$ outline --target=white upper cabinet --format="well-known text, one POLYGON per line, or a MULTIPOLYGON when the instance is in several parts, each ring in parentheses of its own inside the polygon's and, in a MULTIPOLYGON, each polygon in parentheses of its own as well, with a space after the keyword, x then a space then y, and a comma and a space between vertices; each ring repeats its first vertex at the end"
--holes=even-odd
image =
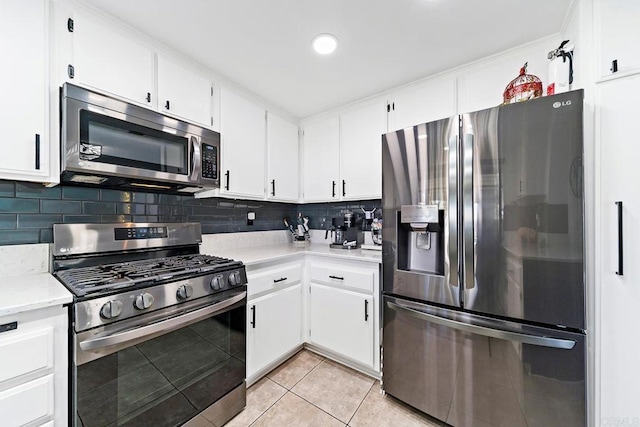
POLYGON ((89 14, 76 13, 74 19, 74 63, 70 64, 73 68, 73 78, 69 77, 68 81, 75 82, 115 95, 144 106, 154 107, 157 103, 154 92, 155 73, 154 54, 153 50, 141 43, 137 42, 135 38, 114 26, 108 26, 89 14))
POLYGON ((220 98, 220 114, 222 163, 221 192, 225 194, 257 198, 265 198, 265 166, 266 110, 222 86, 220 98))
POLYGON ((636 70, 640 70, 640 55, 638 55, 638 47, 640 43, 640 32, 637 27, 640 20, 640 3, 636 0, 596 0, 594 6, 596 26, 596 36, 599 46, 599 59, 597 72, 599 77, 604 77, 612 74, 612 61, 617 60, 618 73, 636 70))
POLYGON ((207 77, 159 53, 157 57, 158 110, 163 113, 176 116, 209 127, 213 126, 212 109, 212 101, 213 91, 211 82, 207 77))
POLYGON ((0 158, 0 179, 9 179, 45 182, 57 181, 56 155, 51 150, 49 125, 48 60, 48 2, 41 0, 1 0, 0 5, 0 50, 3 56, 3 65, 0 69, 0 76, 5 84, 3 90, 4 102, 0 103, 0 115, 2 119, 2 154, 0 158))
POLYGON ((339 176, 339 119, 336 115, 303 126, 303 169, 304 179, 303 198, 305 202, 324 201, 336 201, 340 199, 339 176))
POLYGON ((341 185, 340 190, 343 199, 357 200, 381 197, 382 143, 382 135, 387 131, 387 118, 386 105, 381 102, 376 102, 345 113, 340 116, 340 139, 341 185))
POLYGON ((456 114, 456 82, 455 78, 445 78, 420 84, 395 93, 389 103, 389 130, 392 131, 402 129, 452 116, 456 114))
POLYGON ((268 173, 267 194, 268 198, 273 200, 294 201, 298 201, 299 197, 299 161, 298 138, 298 126, 269 111, 267 122, 268 173))

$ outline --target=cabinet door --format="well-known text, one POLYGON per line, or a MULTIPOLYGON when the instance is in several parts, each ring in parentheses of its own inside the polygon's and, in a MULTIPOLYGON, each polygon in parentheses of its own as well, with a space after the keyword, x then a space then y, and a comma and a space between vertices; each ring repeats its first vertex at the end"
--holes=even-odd
POLYGON ((309 313, 310 341, 369 367, 373 367, 373 297, 349 291, 317 284, 312 282, 310 286, 309 313))
POLYGON ((452 78, 450 79, 442 79, 416 86, 410 88, 394 94, 391 104, 390 126, 389 130, 396 130, 417 125, 452 116, 456 114, 456 100, 455 95, 456 80, 452 78))
POLYGON ((599 37, 600 57, 598 71, 600 76, 606 76, 611 74, 612 61, 617 60, 618 72, 622 72, 640 69, 640 56, 637 52, 640 44, 640 32, 637 28, 640 17, 640 3, 636 0, 599 0, 595 2, 596 33, 599 37))
POLYGON ((352 111, 346 112, 340 116, 340 125, 341 193, 343 199, 358 200, 381 197, 382 143, 382 135, 386 132, 387 124, 386 104, 378 102, 352 111))
POLYGON ((144 106, 155 106, 156 102, 154 90, 154 52, 142 44, 137 42, 124 32, 115 27, 111 27, 92 16, 82 14, 76 16, 74 20, 74 77, 68 80, 73 83, 77 82, 118 96, 144 106))
POLYGON ((158 54, 158 67, 157 71, 158 85, 158 110, 163 113, 172 115, 207 126, 213 126, 212 109, 212 85, 207 77, 177 62, 162 55, 158 54))
POLYGON ((288 121, 273 113, 269 112, 267 123, 268 171, 268 184, 267 191, 269 199, 277 200, 296 201, 299 199, 299 172, 298 127, 297 125, 288 121))
POLYGON ((637 362, 637 356, 640 352, 640 336, 637 332, 637 314, 640 303, 640 244, 637 238, 640 234, 640 193, 638 186, 640 171, 638 164, 640 149, 637 138, 637 118, 640 113, 640 107, 629 100, 629 95, 640 93, 640 75, 615 80, 599 85, 600 104, 598 121, 600 125, 599 140, 595 145, 602 148, 598 154, 600 161, 600 227, 600 278, 596 282, 600 290, 599 311, 596 316, 600 321, 600 348, 595 352, 600 358, 600 387, 595 386, 601 391, 601 416, 603 420, 613 420, 623 416, 633 420, 640 417, 637 394, 637 386, 640 382, 640 367, 637 362), (618 213, 616 203, 622 201, 623 229, 623 275, 617 275, 619 258, 618 243, 618 213))
POLYGON ((48 70, 46 42, 47 38, 46 30, 47 2, 40 0, 3 0, 0 4, 0 50, 4 56, 3 65, 0 69, 0 76, 5 83, 2 91, 4 100, 0 105, 0 115, 2 119, 2 156, 0 156, 0 179, 11 179, 41 181, 46 181, 49 174, 49 160, 48 99, 47 74, 48 70))
POLYGON ((265 161, 266 113, 264 109, 223 87, 221 91, 221 111, 222 167, 223 173, 221 187, 223 194, 229 194, 254 197, 264 197, 265 181, 265 161))
POLYGON ((305 202, 314 201, 337 201, 340 197, 338 181, 339 173, 339 117, 331 117, 327 119, 306 125, 303 132, 303 146, 304 154, 303 171, 304 177, 303 198, 305 202))
POLYGON ((259 371, 302 343, 301 325, 302 321, 302 291, 301 284, 296 285, 248 302, 247 307, 247 377, 250 378, 259 371))

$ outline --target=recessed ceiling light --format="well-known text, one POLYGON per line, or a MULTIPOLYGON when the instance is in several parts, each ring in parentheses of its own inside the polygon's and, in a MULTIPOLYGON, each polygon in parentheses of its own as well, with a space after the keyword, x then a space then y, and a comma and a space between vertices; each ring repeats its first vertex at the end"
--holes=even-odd
POLYGON ((337 49, 338 41, 336 37, 330 34, 320 34, 313 39, 312 44, 314 49, 317 53, 325 55, 333 52, 337 49))

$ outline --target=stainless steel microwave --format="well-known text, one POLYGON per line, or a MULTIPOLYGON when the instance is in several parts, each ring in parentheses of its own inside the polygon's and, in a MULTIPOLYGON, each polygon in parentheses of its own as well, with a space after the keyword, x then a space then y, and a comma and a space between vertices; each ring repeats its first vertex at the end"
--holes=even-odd
POLYGON ((121 188, 192 192, 203 188, 219 188, 220 134, 216 132, 188 123, 67 83, 62 88, 61 180, 66 183, 121 188))

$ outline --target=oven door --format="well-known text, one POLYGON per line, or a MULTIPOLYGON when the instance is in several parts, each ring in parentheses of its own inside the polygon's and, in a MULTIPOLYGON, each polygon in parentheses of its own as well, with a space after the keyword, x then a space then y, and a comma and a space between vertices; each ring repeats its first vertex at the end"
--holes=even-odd
POLYGON ((75 426, 135 425, 172 426, 180 425, 206 409, 208 418, 214 417, 221 425, 245 407, 246 290, 238 291, 233 290, 222 294, 154 312, 144 316, 79 333, 74 336, 74 363, 72 377, 72 401, 75 426))

